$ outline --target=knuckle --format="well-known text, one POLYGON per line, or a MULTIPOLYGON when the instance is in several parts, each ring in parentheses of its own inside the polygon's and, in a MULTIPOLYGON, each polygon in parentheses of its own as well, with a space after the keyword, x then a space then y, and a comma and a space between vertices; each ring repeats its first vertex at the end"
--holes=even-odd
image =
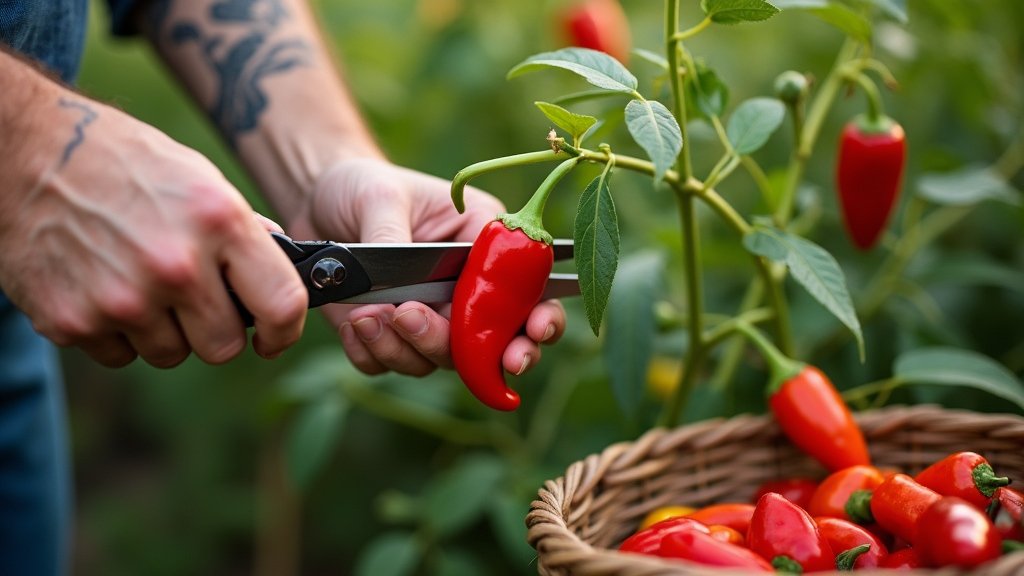
POLYGON ((145 320, 149 308, 145 299, 137 292, 130 290, 109 289, 103 292, 97 299, 96 305, 102 315, 119 324, 131 326, 141 325, 145 320))
POLYGON ((194 249, 182 248, 155 251, 146 259, 147 273, 160 285, 175 288, 186 288, 197 283, 201 275, 201 267, 198 255, 194 249))
MULTIPOLYGON (((264 314, 264 320, 272 327, 279 329, 295 326, 302 323, 306 315, 308 307, 308 295, 306 290, 300 282, 296 281, 287 283, 272 300, 264 314)), ((297 332, 293 337, 298 338, 297 329, 289 332, 297 332)))
POLYGON ((204 232, 231 236, 237 234, 245 228, 251 218, 241 201, 235 195, 226 193, 222 188, 209 185, 196 185, 193 190, 191 201, 191 216, 199 229, 204 232))
POLYGON ((93 335, 94 329, 91 323, 87 321, 83 314, 67 309, 56 310, 49 318, 40 321, 37 330, 59 346, 71 346, 86 340, 93 335))

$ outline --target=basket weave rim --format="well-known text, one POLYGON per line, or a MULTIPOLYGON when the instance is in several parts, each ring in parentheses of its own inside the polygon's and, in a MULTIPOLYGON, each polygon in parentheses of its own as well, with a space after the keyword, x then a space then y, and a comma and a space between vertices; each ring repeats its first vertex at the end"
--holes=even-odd
MULTIPOLYGON (((653 576, 657 575, 716 576, 749 573, 744 571, 714 569, 681 561, 636 554, 629 554, 590 544, 570 528, 588 512, 582 508, 602 498, 594 492, 603 483, 618 479, 628 482, 630 478, 659 473, 665 469, 665 463, 649 456, 669 454, 676 448, 684 445, 691 450, 708 449, 727 441, 740 442, 779 432, 771 416, 745 414, 727 418, 715 418, 670 429, 661 427, 648 430, 635 440, 615 443, 570 465, 562 476, 546 481, 533 502, 526 518, 528 542, 537 550, 539 573, 563 576, 653 576)), ((982 413, 927 405, 895 406, 854 413, 855 417, 867 433, 881 437, 901 431, 910 423, 935 428, 947 434, 981 431, 989 438, 1016 446, 1024 453, 1024 416, 1006 413, 982 413)), ((989 563, 977 572, 953 568, 901 571, 908 576, 960 576, 983 573, 998 576, 1024 575, 1024 552, 1015 552, 989 563)), ((875 574, 892 575, 894 570, 873 569, 856 571, 869 576, 875 574)), ((821 572, 826 576, 840 576, 841 572, 821 572)), ((1024 469, 1017 478, 1024 482, 1024 469)))

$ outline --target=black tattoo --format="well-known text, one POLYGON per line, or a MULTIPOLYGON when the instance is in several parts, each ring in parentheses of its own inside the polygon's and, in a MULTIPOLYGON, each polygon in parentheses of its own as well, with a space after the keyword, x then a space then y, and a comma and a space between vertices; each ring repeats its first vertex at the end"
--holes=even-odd
POLYGON ((63 108, 78 110, 83 114, 74 126, 74 135, 65 146, 59 163, 57 167, 59 169, 67 163, 77 148, 84 142, 85 136, 85 128, 96 119, 97 114, 87 103, 70 100, 62 97, 58 101, 58 105, 63 108))
POLYGON ((212 23, 244 27, 245 32, 238 40, 226 41, 227 35, 215 32, 204 32, 196 23, 180 22, 171 27, 170 40, 175 44, 197 42, 202 47, 204 59, 218 78, 218 90, 209 114, 233 147, 239 135, 257 128, 260 117, 268 107, 269 101, 262 84, 265 78, 311 63, 311 46, 301 38, 277 40, 271 38, 282 21, 289 17, 279 0, 221 0, 213 4, 209 10, 212 23))

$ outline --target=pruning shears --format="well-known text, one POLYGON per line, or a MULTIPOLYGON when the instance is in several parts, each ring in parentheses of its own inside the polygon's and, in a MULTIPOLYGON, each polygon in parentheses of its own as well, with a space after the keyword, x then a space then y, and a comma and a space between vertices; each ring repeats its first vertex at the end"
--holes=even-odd
MULTIPOLYGON (((358 304, 395 303, 414 301, 431 304, 450 302, 454 287, 472 246, 471 242, 379 243, 339 243, 328 241, 296 241, 281 233, 271 233, 273 238, 293 263, 308 292, 310 309, 330 303, 358 304)), ((578 275, 573 273, 551 273, 542 299, 580 295, 578 275)), ((556 261, 570 259, 574 256, 572 240, 555 239, 552 252, 556 261)), ((253 324, 252 316, 232 294, 247 327, 253 324)))

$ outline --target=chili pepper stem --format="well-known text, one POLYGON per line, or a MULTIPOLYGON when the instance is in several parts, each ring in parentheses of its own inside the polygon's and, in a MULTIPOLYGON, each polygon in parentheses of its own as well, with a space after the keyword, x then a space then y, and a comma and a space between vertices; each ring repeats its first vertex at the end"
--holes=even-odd
POLYGON ((788 556, 780 555, 772 559, 771 562, 772 567, 779 573, 798 574, 802 574, 803 570, 800 564, 788 556))
POLYGON ((786 356, 774 345, 756 328, 745 322, 736 322, 736 329, 747 337, 762 353, 769 366, 771 375, 768 387, 769 395, 777 391, 787 381, 799 374, 807 366, 803 363, 792 359, 786 356))
POLYGON ((502 221, 509 230, 521 229, 531 239, 551 245, 553 241, 552 236, 543 227, 543 213, 546 202, 552 190, 559 181, 574 168, 579 161, 580 157, 572 157, 558 165, 545 179, 527 203, 516 213, 498 215, 498 219, 502 221))
POLYGON ((862 555, 866 553, 870 550, 871 546, 870 544, 863 544, 839 553, 836 557, 836 565, 837 571, 850 571, 854 570, 854 565, 857 559, 862 555))
POLYGON ((1000 487, 1009 485, 1010 481, 1008 477, 1002 477, 996 476, 992 466, 988 464, 980 464, 972 470, 972 477, 977 488, 983 495, 990 498, 994 493, 995 489, 1000 487))
POLYGON ((881 96, 875 84, 864 73, 858 73, 851 77, 863 90, 867 101, 867 112, 855 119, 857 125, 863 133, 868 134, 887 133, 892 127, 894 121, 884 114, 881 96))

